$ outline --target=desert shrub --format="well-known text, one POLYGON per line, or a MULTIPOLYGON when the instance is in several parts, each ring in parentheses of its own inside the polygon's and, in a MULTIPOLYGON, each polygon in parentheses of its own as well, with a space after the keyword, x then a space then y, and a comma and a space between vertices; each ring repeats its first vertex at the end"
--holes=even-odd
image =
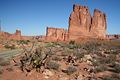
POLYGON ((110 54, 116 55, 120 53, 120 50, 116 50, 118 49, 110 51, 110 54))
POLYGON ((103 65, 98 65, 100 66, 95 67, 94 72, 98 73, 96 72, 102 72, 107 70, 107 67, 103 65))
POLYGON ((68 43, 74 45, 76 43, 74 42, 76 41, 72 40, 68 43))
POLYGON ((104 77, 103 80, 117 80, 111 77, 104 77))
POLYGON ((7 49, 15 49, 15 45, 8 45, 7 43, 4 47, 7 49))
POLYGON ((69 55, 74 51, 68 48, 64 48, 63 52, 61 56, 67 56, 69 55))
POLYGON ((50 42, 46 44, 45 45, 46 49, 47 47, 51 47, 62 46, 62 47, 66 45, 65 44, 60 42, 50 42))
POLYGON ((110 64, 110 63, 115 61, 116 57, 116 56, 112 54, 107 57, 104 57, 100 58, 100 63, 103 64, 110 64))
POLYGON ((54 55, 55 53, 51 48, 47 48, 46 50, 45 48, 45 53, 49 55, 50 56, 54 55))
POLYGON ((99 66, 100 64, 98 60, 96 59, 92 61, 93 66, 99 66))
MULTIPOLYGON (((45 55, 41 54, 41 52, 36 52, 35 56, 34 54, 32 58, 33 63, 33 67, 37 68, 41 66, 42 65, 41 61, 42 61, 45 55)), ((28 62, 30 58, 31 57, 29 57, 28 62)))
POLYGON ((77 59, 82 60, 80 59, 84 57, 84 53, 81 53, 77 52, 79 53, 74 53, 74 57, 75 55, 77 59))
POLYGON ((73 66, 69 66, 64 72, 68 74, 69 75, 70 75, 77 71, 77 68, 73 66))
POLYGON ((27 40, 19 40, 18 43, 21 44, 27 44, 31 41, 27 40))
POLYGON ((47 68, 50 69, 58 70, 60 66, 59 64, 53 61, 49 61, 47 64, 47 68))
POLYGON ((48 43, 46 43, 45 46, 46 48, 50 47, 54 47, 54 43, 50 42, 48 43))
POLYGON ((67 47, 69 49, 74 49, 76 47, 74 46, 75 45, 69 44, 64 47, 67 47))
POLYGON ((30 72, 33 68, 37 69, 35 70, 39 72, 41 67, 41 66, 45 66, 46 62, 47 57, 48 59, 48 55, 49 54, 45 53, 44 47, 42 46, 40 46, 36 48, 34 52, 30 52, 24 53, 26 54, 22 56, 20 60, 21 64, 20 68, 21 68, 22 71, 27 70, 25 71, 30 72))
POLYGON ((116 73, 120 73, 120 65, 119 64, 115 64, 111 67, 113 67, 113 70, 112 71, 116 73))
POLYGON ((116 74, 113 74, 113 75, 109 77, 107 76, 102 79, 104 80, 120 80, 120 76, 116 74))
POLYGON ((75 49, 82 48, 82 45, 78 44, 66 44, 65 48, 66 47, 70 49, 75 49))
POLYGON ((62 48, 66 46, 68 44, 64 43, 61 42, 57 44, 62 47, 62 48))
POLYGON ((57 56, 56 56, 52 58, 52 60, 57 61, 61 61, 63 59, 61 57, 57 56))
POLYGON ((94 51, 99 49, 99 48, 102 44, 101 43, 90 41, 92 42, 88 42, 83 45, 83 49, 84 49, 90 52, 94 51))

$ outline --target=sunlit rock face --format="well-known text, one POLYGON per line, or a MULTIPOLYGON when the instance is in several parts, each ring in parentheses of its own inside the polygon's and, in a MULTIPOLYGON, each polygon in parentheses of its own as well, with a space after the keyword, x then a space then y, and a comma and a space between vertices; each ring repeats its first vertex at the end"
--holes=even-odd
POLYGON ((107 28, 106 21, 106 15, 100 11, 96 9, 95 8, 93 18, 91 15, 88 7, 79 5, 74 5, 73 8, 73 10, 69 18, 69 27, 68 32, 70 41, 71 40, 75 40, 82 36, 83 38, 83 36, 87 37, 98 38, 105 38, 106 32, 106 26, 107 28))
POLYGON ((101 37, 105 38, 106 36, 106 27, 107 29, 106 17, 105 13, 103 13, 100 11, 96 9, 94 11, 94 15, 92 19, 91 30, 90 30, 93 36, 97 37, 101 37))
POLYGON ((46 33, 47 32, 46 34, 48 42, 49 41, 63 41, 67 40, 68 37, 67 34, 68 36, 67 32, 68 34, 67 30, 61 28, 57 28, 47 27, 46 33))
POLYGON ((21 35, 21 31, 19 30, 15 30, 17 31, 13 34, 11 34, 7 32, 0 32, 0 36, 5 39, 8 40, 14 39, 15 40, 29 40, 29 37, 25 36, 23 36, 21 35))

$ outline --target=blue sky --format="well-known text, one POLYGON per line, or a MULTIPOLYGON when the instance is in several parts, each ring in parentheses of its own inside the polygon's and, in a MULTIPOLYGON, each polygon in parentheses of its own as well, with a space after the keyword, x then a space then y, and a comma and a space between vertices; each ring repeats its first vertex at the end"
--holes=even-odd
POLYGON ((0 0, 0 18, 2 25, 2 30, 5 31, 12 33, 14 33, 16 29, 20 29, 21 30, 23 35, 45 35, 46 33, 46 28, 47 26, 64 28, 67 29, 68 27, 68 21, 71 11, 72 13, 73 4, 79 4, 83 5, 88 6, 92 15, 95 8, 99 9, 100 10, 105 13, 106 13, 107 17, 107 33, 112 34, 120 34, 120 0, 0 0))

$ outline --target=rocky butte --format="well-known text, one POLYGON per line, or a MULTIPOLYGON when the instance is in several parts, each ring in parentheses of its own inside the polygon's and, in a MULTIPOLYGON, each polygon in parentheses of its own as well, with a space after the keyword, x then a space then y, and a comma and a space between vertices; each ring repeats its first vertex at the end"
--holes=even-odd
POLYGON ((21 35, 21 31, 19 30, 15 30, 17 31, 13 34, 11 34, 7 32, 0 32, 0 37, 1 37, 7 40, 7 39, 10 40, 12 39, 17 40, 29 40, 29 37, 25 36, 23 36, 21 35))
POLYGON ((76 5, 73 5, 73 10, 69 18, 69 26, 68 31, 63 29, 53 28, 49 28, 48 26, 47 31, 47 35, 46 33, 47 40, 60 40, 64 41, 69 40, 78 40, 82 37, 83 38, 96 38, 105 39, 106 37, 106 32, 107 26, 106 17, 105 13, 103 13, 97 9, 94 10, 94 13, 92 17, 89 10, 90 9, 86 6, 76 5))
POLYGON ((47 36, 47 40, 52 41, 64 41, 68 40, 68 34, 67 30, 60 28, 47 27, 46 33, 47 31, 46 36, 47 34, 46 38, 47 36))

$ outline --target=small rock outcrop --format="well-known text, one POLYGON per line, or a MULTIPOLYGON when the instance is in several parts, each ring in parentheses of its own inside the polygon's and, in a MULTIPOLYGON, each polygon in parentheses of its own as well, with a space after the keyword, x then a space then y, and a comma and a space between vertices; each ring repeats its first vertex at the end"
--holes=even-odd
POLYGON ((22 40, 29 40, 29 37, 25 36, 23 36, 21 35, 21 31, 19 30, 15 30, 17 31, 13 34, 11 34, 7 32, 0 32, 0 36, 5 39, 9 39, 22 40))

